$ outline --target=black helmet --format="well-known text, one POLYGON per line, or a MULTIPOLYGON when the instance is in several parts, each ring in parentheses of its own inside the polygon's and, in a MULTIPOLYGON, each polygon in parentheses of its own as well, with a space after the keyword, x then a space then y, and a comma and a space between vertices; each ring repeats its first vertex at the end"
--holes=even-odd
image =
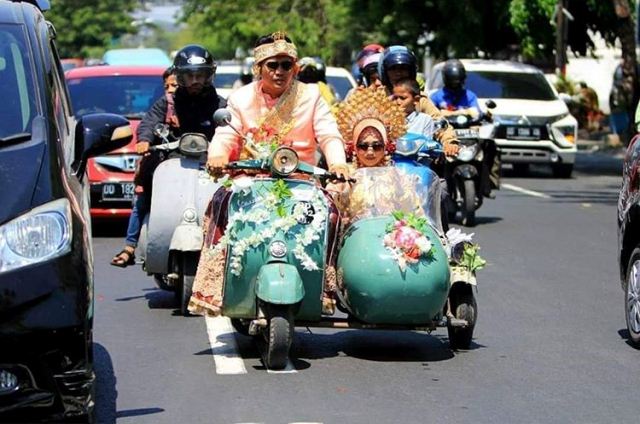
POLYGON ((445 87, 452 90, 457 90, 463 87, 466 79, 466 71, 463 65, 459 60, 455 59, 451 59, 446 61, 443 67, 443 82, 445 87))
POLYGON ((415 79, 417 72, 417 59, 411 50, 404 46, 395 45, 389 47, 384 51, 381 59, 378 65, 378 73, 383 84, 390 88, 391 86, 391 81, 389 80, 387 72, 390 67, 400 65, 406 65, 410 72, 408 78, 415 79))
POLYGON ((316 83, 320 81, 326 82, 326 68, 323 61, 319 58, 315 57, 303 57, 298 61, 299 67, 298 80, 302 82, 309 83, 316 83))
POLYGON ((216 64, 212 56, 207 49, 199 45, 187 45, 178 51, 174 59, 173 65, 179 85, 185 86, 184 77, 185 74, 194 72, 203 71, 207 74, 207 85, 211 84, 216 70, 216 64))

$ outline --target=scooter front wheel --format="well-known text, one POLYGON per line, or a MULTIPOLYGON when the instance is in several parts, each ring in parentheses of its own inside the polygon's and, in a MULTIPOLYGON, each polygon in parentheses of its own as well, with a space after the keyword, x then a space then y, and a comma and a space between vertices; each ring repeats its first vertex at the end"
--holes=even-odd
POLYGON ((477 317, 477 304, 471 286, 459 283, 453 286, 449 294, 449 307, 451 312, 456 319, 465 320, 468 324, 463 327, 455 327, 450 324, 447 326, 449 340, 449 344, 452 349, 469 349, 472 339, 477 317))
POLYGON ((463 188, 464 192, 464 197, 463 198, 464 202, 462 206, 462 225, 469 227, 475 226, 476 192, 475 187, 475 183, 472 179, 464 180, 464 184, 463 188))
POLYGON ((264 356, 266 366, 270 369, 276 370, 285 368, 288 362, 290 348, 292 343, 294 331, 294 324, 293 311, 291 305, 277 305, 269 304, 267 307, 267 312, 268 326, 263 330, 263 334, 266 344, 266 351, 264 356))
POLYGON ((179 289, 180 297, 180 311, 183 316, 190 316, 188 309, 188 305, 192 294, 192 290, 198 263, 198 253, 194 252, 185 252, 181 254, 181 262, 180 275, 181 281, 179 289))

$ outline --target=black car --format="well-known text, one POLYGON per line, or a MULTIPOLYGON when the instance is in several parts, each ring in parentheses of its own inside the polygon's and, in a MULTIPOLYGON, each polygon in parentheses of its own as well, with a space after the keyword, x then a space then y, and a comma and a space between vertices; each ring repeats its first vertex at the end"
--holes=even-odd
POLYGON ((623 164, 623 181, 618 202, 618 255, 621 281, 623 290, 625 294, 625 315, 630 341, 640 348, 640 141, 640 136, 636 136, 629 144, 623 164))
POLYGON ((55 45, 55 30, 45 19, 42 12, 48 6, 45 1, 0 1, 0 422, 16 422, 18 417, 45 417, 56 422, 79 417, 90 422, 93 411, 94 374, 92 360, 93 274, 89 194, 85 172, 88 158, 126 145, 132 138, 131 128, 124 117, 111 114, 93 114, 75 120, 55 45))

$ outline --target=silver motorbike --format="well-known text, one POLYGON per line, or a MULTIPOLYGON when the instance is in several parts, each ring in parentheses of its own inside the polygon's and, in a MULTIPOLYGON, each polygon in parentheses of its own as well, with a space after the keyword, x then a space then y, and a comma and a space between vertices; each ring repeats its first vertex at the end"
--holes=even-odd
POLYGON ((161 123, 154 131, 164 142, 159 145, 151 146, 151 150, 162 151, 171 155, 161 163, 154 171, 150 213, 144 218, 139 245, 144 269, 153 278, 160 289, 174 291, 183 315, 189 315, 187 308, 203 242, 203 234, 202 221, 206 207, 219 186, 210 177, 205 168, 208 141, 203 134, 187 133, 181 136, 179 140, 169 142, 169 129, 161 123))

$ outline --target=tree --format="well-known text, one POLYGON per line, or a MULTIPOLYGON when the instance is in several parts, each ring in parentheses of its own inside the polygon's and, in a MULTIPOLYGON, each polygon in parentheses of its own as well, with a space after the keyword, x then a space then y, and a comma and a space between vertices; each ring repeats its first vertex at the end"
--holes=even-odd
POLYGON ((250 0, 238 0, 231 2, 224 0, 186 0, 184 7, 184 20, 191 28, 194 35, 218 57, 234 57, 236 48, 251 49, 259 36, 285 29, 294 40, 301 55, 318 55, 329 61, 338 60, 337 57, 345 54, 343 47, 350 36, 348 31, 349 14, 348 1, 310 0, 278 0, 257 3, 250 0))
POLYGON ((120 36, 134 31, 131 22, 130 12, 132 12, 137 2, 133 0, 52 0, 50 9, 47 13, 47 19, 53 23, 57 31, 57 46, 62 57, 88 57, 92 51, 106 49, 120 36))

